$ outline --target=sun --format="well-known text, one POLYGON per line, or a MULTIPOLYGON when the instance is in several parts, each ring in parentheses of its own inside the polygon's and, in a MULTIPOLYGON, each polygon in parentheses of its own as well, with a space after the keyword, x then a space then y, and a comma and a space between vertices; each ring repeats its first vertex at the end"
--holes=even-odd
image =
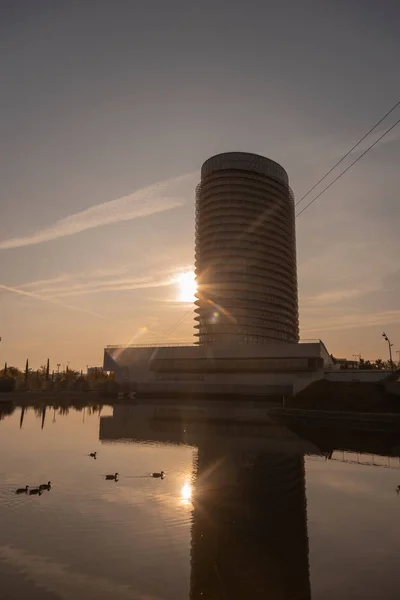
POLYGON ((179 287, 179 300, 182 302, 192 303, 196 300, 195 295, 197 289, 195 277, 195 273, 193 271, 183 272, 184 273, 179 274, 176 280, 179 287))

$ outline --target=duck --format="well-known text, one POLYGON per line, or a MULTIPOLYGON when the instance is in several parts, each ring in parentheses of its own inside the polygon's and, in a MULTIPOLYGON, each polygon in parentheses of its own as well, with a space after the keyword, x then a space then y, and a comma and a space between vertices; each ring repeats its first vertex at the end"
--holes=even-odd
POLYGON ((119 475, 120 474, 116 473, 113 475, 106 475, 106 480, 112 480, 117 481, 119 477, 119 475))
POLYGON ((152 477, 155 478, 164 478, 165 473, 163 472, 165 471, 160 471, 162 472, 158 472, 152 473, 152 477))
POLYGON ((90 452, 89 456, 95 459, 97 458, 97 453, 96 451, 91 453, 90 452))
POLYGON ((40 490, 45 490, 50 491, 51 487, 51 483, 49 480, 47 484, 41 484, 39 487, 40 490))
POLYGON ((23 493, 27 494, 28 492, 29 486, 27 485, 23 488, 21 488, 17 489, 15 493, 18 494, 23 494, 23 493))
POLYGON ((43 493, 41 489, 39 488, 33 488, 35 489, 30 489, 29 491, 29 495, 41 495, 43 493))

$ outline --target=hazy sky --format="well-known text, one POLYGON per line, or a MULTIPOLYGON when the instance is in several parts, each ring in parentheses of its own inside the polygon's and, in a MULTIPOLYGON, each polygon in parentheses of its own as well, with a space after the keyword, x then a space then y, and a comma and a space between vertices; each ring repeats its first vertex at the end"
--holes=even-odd
MULTIPOLYGON (((286 169, 298 200, 400 97, 400 80, 398 76, 400 6, 397 0, 317 0, 313 1, 223 0, 148 0, 0 0, 0 336, 0 361, 22 365, 28 356, 35 368, 47 359, 77 367, 101 363, 104 345, 115 343, 188 340, 194 329, 189 305, 178 301, 178 287, 170 282, 178 271, 193 268, 194 192, 202 162, 214 153, 237 150, 261 153, 281 163, 286 169), (168 333, 180 318, 183 323, 168 333)), ((387 347, 380 336, 383 328, 400 350, 399 180, 400 125, 298 219, 297 228, 301 338, 322 338, 330 351, 339 356, 386 357, 387 347)), ((400 108, 387 120, 387 127, 400 117, 400 108)))

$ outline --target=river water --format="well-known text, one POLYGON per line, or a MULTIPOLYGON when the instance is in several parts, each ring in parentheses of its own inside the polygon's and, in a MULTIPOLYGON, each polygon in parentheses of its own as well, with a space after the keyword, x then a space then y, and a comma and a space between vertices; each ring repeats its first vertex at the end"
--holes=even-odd
POLYGON ((152 420, 137 407, 118 407, 94 411, 90 409, 62 411, 48 407, 45 412, 31 408, 21 412, 20 408, 0 419, 0 600, 62 600, 209 600, 264 599, 269 600, 396 599, 400 598, 400 497, 395 490, 400 481, 400 459, 371 456, 367 439, 363 454, 334 450, 328 461, 309 437, 298 436, 282 427, 256 427, 233 425, 192 425, 152 420), (16 488, 27 485, 34 487, 51 480, 53 486, 39 495, 15 494, 16 488), (119 472, 118 482, 105 480, 105 475, 119 472), (152 478, 151 472, 164 470, 165 479, 152 478), (97 450, 97 460, 87 456, 97 450))

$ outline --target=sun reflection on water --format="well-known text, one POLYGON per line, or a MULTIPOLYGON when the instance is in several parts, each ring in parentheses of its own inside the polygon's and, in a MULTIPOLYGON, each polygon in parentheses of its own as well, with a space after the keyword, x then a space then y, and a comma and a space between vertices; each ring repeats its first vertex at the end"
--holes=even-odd
POLYGON ((192 494, 192 488, 190 484, 186 482, 183 486, 181 490, 181 497, 184 504, 188 504, 191 500, 192 494))

